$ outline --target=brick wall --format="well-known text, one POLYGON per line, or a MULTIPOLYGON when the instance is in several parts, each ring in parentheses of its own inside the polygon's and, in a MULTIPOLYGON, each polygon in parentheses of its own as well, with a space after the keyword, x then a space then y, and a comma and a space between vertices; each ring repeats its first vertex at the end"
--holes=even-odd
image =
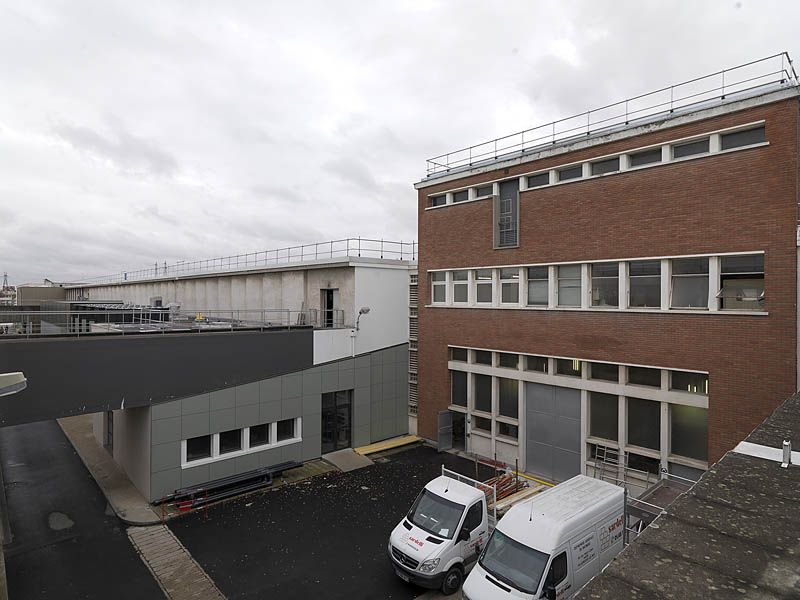
POLYGON ((798 102, 790 99, 510 168, 473 176, 419 190, 420 337, 419 342, 419 434, 436 439, 436 413, 448 406, 447 344, 709 371, 709 462, 713 462, 744 437, 796 388, 796 245, 798 165, 798 102), (765 250, 766 316, 659 314, 431 308, 427 269, 742 251, 765 250), (520 196, 520 248, 493 250, 492 201, 484 200, 425 212, 431 193, 755 121, 765 118, 768 146, 524 192, 520 196))

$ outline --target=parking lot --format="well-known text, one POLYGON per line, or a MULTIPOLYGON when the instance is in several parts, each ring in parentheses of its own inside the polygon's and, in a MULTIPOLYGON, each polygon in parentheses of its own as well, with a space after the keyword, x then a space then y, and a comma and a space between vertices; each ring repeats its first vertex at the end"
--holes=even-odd
MULTIPOLYGON (((348 473, 333 472, 296 484, 230 501, 172 520, 168 525, 229 599, 274 597, 283 599, 330 598, 369 599, 413 599, 426 591, 405 583, 395 575, 386 551, 389 533, 408 509, 424 484, 440 473, 441 465, 474 477, 474 463, 446 453, 440 454, 428 447, 419 446, 381 458, 375 465, 348 473)), ((479 474, 482 479, 492 476, 490 469, 482 467, 479 474)))

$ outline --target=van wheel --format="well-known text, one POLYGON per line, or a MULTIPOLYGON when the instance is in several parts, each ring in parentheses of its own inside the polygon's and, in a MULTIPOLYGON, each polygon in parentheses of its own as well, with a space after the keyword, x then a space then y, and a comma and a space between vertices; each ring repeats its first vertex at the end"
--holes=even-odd
POLYGON ((445 575, 442 586, 442 591, 445 595, 449 595, 453 594, 460 589, 463 579, 463 573, 459 565, 454 565, 445 575))

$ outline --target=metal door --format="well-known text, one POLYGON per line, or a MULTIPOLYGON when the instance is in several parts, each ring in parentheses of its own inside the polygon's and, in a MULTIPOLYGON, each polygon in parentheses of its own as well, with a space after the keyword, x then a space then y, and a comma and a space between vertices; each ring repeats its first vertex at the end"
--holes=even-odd
POLYGON ((453 445, 453 430, 452 413, 449 411, 443 411, 438 414, 437 424, 438 426, 438 449, 440 452, 452 449, 453 445))
POLYGON ((553 481, 563 481, 581 472, 580 457, 581 432, 580 423, 581 403, 579 390, 526 382, 526 470, 553 481))
POLYGON ((351 447, 352 395, 352 390, 327 393, 322 395, 321 434, 321 450, 323 454, 351 447))

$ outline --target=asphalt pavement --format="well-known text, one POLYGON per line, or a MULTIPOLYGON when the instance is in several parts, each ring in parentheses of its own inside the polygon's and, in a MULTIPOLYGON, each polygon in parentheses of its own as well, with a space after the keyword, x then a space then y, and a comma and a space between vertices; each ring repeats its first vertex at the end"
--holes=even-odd
POLYGON ((109 508, 105 498, 55 421, 48 421, 0 429, 0 459, 3 465, 13 540, 4 548, 10 599, 89 599, 140 600, 163 599, 164 595, 128 540, 124 526, 109 508))
MULTIPOLYGON (((284 600, 315 598, 362 600, 391 599, 412 600, 426 591, 403 582, 394 574, 387 552, 388 535, 409 508, 425 483, 441 473, 441 465, 474 477, 474 463, 446 453, 440 454, 428 447, 418 446, 377 460, 375 465, 347 473, 328 473, 306 481, 219 504, 170 521, 169 527, 229 599, 280 598, 284 600)), ((486 479, 493 473, 481 466, 480 479, 486 479)))

